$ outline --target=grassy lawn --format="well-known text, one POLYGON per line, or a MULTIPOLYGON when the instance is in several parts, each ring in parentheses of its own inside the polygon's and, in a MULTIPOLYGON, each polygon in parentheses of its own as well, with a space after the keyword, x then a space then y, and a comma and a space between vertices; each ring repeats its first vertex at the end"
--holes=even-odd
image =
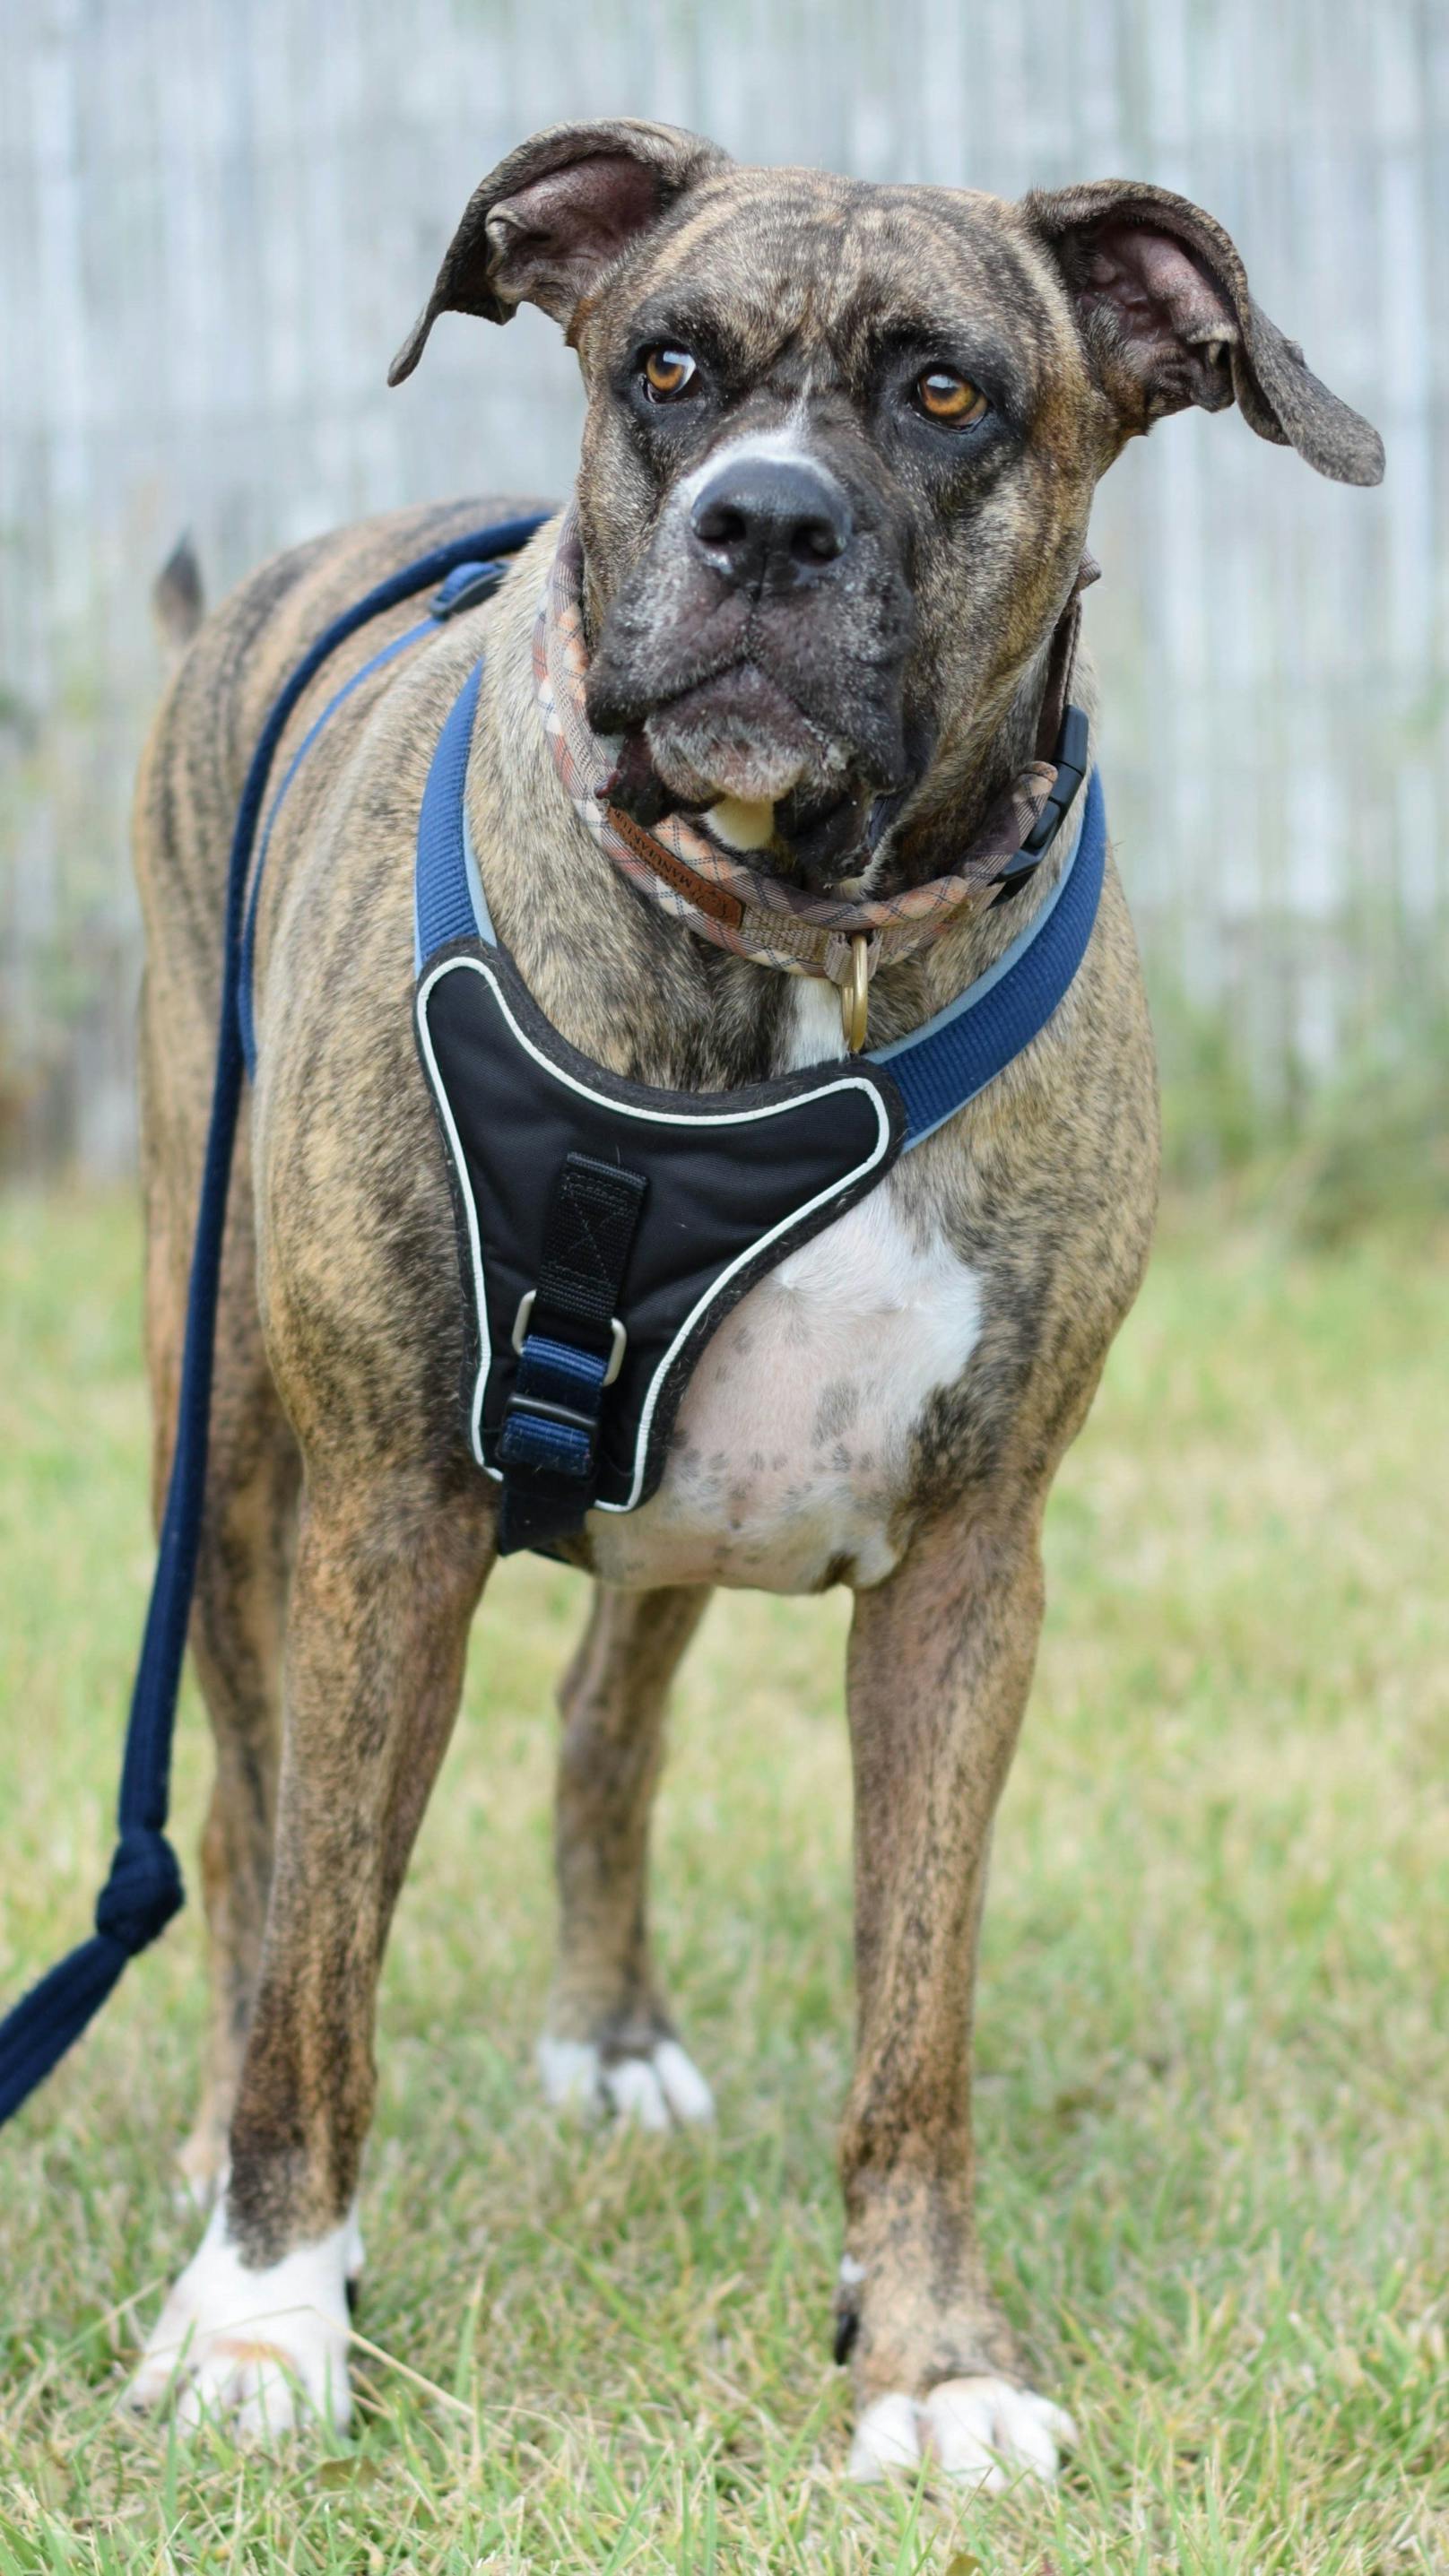
MULTIPOLYGON (((538 1564, 506 1567, 479 1622, 465 1712, 403 1903, 383 1989, 380 2112, 368 2163, 358 2436, 261 2458, 121 2421, 114 2403, 124 2359, 195 2233, 173 2204, 169 2157, 189 2115, 203 1998, 196 1908, 133 1971, 85 2045, 0 2144, 0 2576, 44 2570, 711 2570, 1332 2571, 1449 2568, 1449 2154, 1445 2150, 1449 1826, 1449 1275, 1381 1246, 1296 1265, 1249 1240, 1165 1246, 1049 1516, 1050 1615, 1031 1719, 998 1834, 978 2050, 983 2222, 993 2268, 1046 2389, 1070 2405, 1083 2436, 1061 2491, 987 2504, 843 2490, 847 2391, 828 2359, 829 2298, 840 2233, 831 2157, 850 2039, 847 1764, 838 1684, 846 1603, 722 1599, 685 1671, 662 1807, 656 1917, 683 2029, 721 2101, 710 2144, 556 2133, 536 2102, 529 2064, 549 1967, 550 1682, 583 1607, 579 1582, 538 1564)), ((134 1227, 124 1207, 0 1200, 0 1996, 82 1934, 105 1863, 124 1702, 148 1573, 134 1227)), ((180 1848, 193 1850, 205 1778, 204 1721, 187 1699, 176 1783, 180 1848)))

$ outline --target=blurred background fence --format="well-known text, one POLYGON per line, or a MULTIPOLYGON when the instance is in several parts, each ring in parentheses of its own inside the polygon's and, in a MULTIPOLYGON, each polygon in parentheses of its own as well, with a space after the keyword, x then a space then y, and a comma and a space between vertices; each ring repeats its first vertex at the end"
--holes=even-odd
POLYGON ((532 312, 506 333, 448 318, 407 390, 389 395, 382 378, 471 186, 518 138, 560 117, 631 111, 705 128, 741 156, 1019 192, 1030 184, 1123 172, 1175 186, 1211 208, 1236 236, 1261 301, 1386 437, 1390 475, 1373 495, 1333 488, 1226 416, 1175 419, 1122 460, 1102 488, 1092 539, 1106 571, 1087 614, 1107 686, 1106 751, 1112 818, 1150 968, 1183 1161, 1207 1166, 1313 1119, 1315 1101, 1369 1067, 1380 1098, 1443 1061, 1449 885, 1445 373, 1449 348, 1449 12, 1435 0, 595 0, 5 0, 0 39, 0 1150, 12 1167, 125 1168, 132 1151, 131 1045, 140 957, 124 836, 131 771, 161 669, 147 610, 150 578, 181 528, 192 530, 213 598, 267 551, 350 515, 433 494, 567 487, 580 414, 572 360, 532 312))

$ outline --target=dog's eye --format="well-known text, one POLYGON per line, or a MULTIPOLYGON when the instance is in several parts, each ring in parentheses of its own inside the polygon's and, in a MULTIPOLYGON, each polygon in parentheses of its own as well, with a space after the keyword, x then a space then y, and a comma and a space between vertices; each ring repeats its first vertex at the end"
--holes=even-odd
POLYGON ((969 380, 949 369, 939 367, 926 370, 917 378, 913 389, 917 405, 929 419, 951 427, 971 426, 981 419, 988 407, 986 397, 969 380))
POLYGON ((663 345, 649 350, 643 361, 644 382, 651 399, 662 402, 677 399, 687 391, 697 374, 696 361, 686 352, 663 345))

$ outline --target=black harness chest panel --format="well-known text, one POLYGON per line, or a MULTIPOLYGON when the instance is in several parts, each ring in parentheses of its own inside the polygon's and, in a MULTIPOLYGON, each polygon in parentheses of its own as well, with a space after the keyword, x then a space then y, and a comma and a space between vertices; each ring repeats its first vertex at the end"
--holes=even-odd
MULTIPOLYGON (((603 1392, 590 1477, 596 1507, 627 1512, 657 1489, 679 1400, 706 1340, 755 1281, 872 1190, 898 1156, 906 1135, 902 1103, 891 1077, 859 1058, 722 1095, 671 1094, 611 1075, 574 1049, 544 1018, 504 949, 465 938, 429 958, 418 986, 417 1043, 448 1151, 471 1343, 468 1370, 468 1435, 475 1459, 500 1479, 509 1414, 520 1406, 516 1341, 527 1341, 527 1300, 548 1266, 549 1211, 566 1164, 636 1177, 638 1211, 620 1281, 618 1312, 628 1319, 616 1376, 603 1392)), ((508 1484, 526 1497, 503 1546, 538 1545, 548 1536, 550 1473, 521 1474, 510 1456, 508 1484), (536 1481, 540 1512, 527 1512, 527 1487, 536 1481)))

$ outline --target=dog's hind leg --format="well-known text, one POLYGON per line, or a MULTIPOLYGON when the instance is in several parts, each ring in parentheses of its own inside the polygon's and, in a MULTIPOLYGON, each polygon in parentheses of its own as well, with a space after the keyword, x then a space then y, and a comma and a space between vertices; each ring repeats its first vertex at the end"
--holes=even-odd
POLYGON ((598 1586, 588 1626, 559 1694, 563 1729, 556 1792, 555 1854, 560 1903, 559 1961, 538 2061, 544 2088, 555 2104, 588 2112, 612 2110, 651 2128, 708 2121, 714 2113, 709 2087, 678 2040, 655 1979, 649 1948, 646 1893, 649 1822, 660 1765, 667 1698, 674 1673, 710 1595, 705 1587, 663 1589, 636 1595, 598 1586))
MULTIPOLYGON (((279 1741, 282 1637, 299 1471, 299 1455, 268 1368, 259 1322, 248 1142, 244 1131, 238 1146, 225 1235, 204 1513, 189 1643, 214 1737, 216 1769, 201 1846, 201 1878, 209 1930, 211 2009, 201 2104, 179 2160, 187 2189, 200 2206, 208 2203, 225 2165, 226 2141, 259 1964, 270 1871, 279 1741)), ((142 1025, 144 1191, 147 1229, 146 1338, 153 1413, 152 1504, 159 1523, 172 1457, 196 1194, 203 1145, 210 1004, 169 955, 149 967, 142 1025)))
POLYGON ((373 2031, 377 1982, 391 1914, 460 1698, 468 1627, 492 1554, 492 1508, 482 1484, 397 1463, 367 1483, 346 1474, 310 1475, 300 1518, 287 1621, 284 1753, 278 1787, 276 1841, 262 1960, 231 2128, 229 2181, 199 2250, 167 2298, 132 2389, 135 2404, 153 2405, 177 2378, 181 2421, 229 2415, 244 2435, 284 2431, 305 2405, 341 2425, 349 2419, 347 2285, 356 2246, 354 2200, 375 2091, 373 2031))
POLYGON ((192 1652, 214 1735, 216 1767, 201 1844, 201 1876, 209 1930, 211 2006, 203 2095, 196 2123, 179 2158, 191 2196, 205 2205, 220 2180, 260 1962, 271 1872, 280 1735, 281 1651, 298 1470, 295 1446, 268 1389, 256 1388, 245 1444, 224 1443, 211 1476, 191 1633, 192 1652))
MULTIPOLYGON (((192 2198, 207 2203, 220 2180, 260 1961, 271 1871, 280 1734, 281 1655, 289 1564, 294 1534, 299 1459, 269 1382, 253 1386, 244 1421, 233 1418, 211 1473, 191 1632, 193 1656, 214 1736, 216 1767, 201 1844, 201 1876, 209 1930, 211 2005, 203 2094, 197 2120, 179 2158, 192 2198)), ((242 1395, 235 1364, 230 1373, 234 1401, 242 1395)))

